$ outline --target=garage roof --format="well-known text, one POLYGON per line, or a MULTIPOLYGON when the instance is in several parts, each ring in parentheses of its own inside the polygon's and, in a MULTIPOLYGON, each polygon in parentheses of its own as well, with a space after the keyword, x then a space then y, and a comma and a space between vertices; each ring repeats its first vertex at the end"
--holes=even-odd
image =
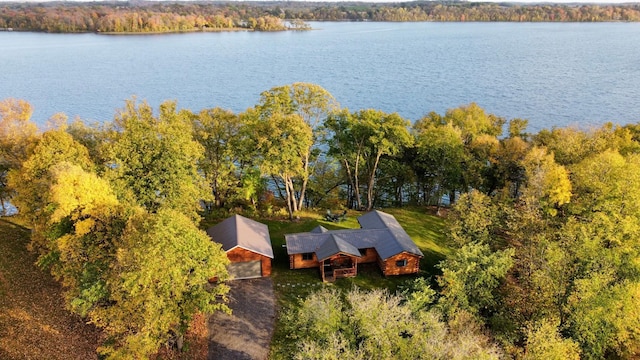
POLYGON ((240 215, 234 215, 211 227, 207 231, 208 235, 216 242, 222 244, 222 248, 227 252, 238 247, 266 256, 273 259, 273 251, 267 225, 258 222, 240 215))

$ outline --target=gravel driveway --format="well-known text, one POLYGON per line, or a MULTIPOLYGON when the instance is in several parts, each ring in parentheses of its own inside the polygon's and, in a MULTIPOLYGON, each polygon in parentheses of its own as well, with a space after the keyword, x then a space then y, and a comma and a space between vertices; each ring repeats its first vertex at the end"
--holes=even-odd
POLYGON ((275 302, 272 279, 267 277, 258 279, 238 280, 229 283, 230 287, 229 298, 229 307, 233 310, 232 315, 223 314, 218 312, 211 316, 208 323, 210 338, 208 359, 224 360, 267 359, 270 344, 274 329, 275 315, 275 302))

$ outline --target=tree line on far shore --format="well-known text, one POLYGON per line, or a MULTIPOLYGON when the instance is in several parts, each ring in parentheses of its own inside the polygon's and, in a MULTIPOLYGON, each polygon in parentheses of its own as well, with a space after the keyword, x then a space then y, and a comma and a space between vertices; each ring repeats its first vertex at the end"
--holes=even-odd
POLYGON ((526 119, 507 119, 488 113, 474 102, 441 113, 431 112, 412 124, 397 114, 372 109, 344 110, 328 91, 314 84, 296 83, 265 90, 256 105, 239 114, 218 107, 195 112, 178 108, 176 102, 164 102, 157 110, 135 99, 128 100, 110 124, 86 124, 79 120, 67 124, 63 113, 53 116, 47 129, 40 132, 30 120, 31 106, 24 101, 10 99, 0 102, 0 197, 15 204, 32 229, 31 247, 39 254, 39 265, 49 269, 65 286, 67 307, 104 329, 109 339, 100 351, 112 359, 151 355, 168 337, 182 334, 197 311, 226 310, 222 300, 228 289, 222 282, 208 286, 206 278, 226 279, 226 256, 197 226, 202 217, 242 212, 249 216, 291 219, 305 209, 443 206, 444 197, 450 201, 447 236, 455 249, 438 267, 441 273, 430 283, 419 278, 400 298, 379 292, 366 296, 354 291, 333 308, 318 306, 336 295, 319 293, 291 315, 300 340, 299 359, 312 352, 324 359, 340 353, 355 359, 391 356, 400 359, 464 356, 498 358, 504 354, 521 359, 631 359, 640 355, 640 197, 640 133, 640 124, 606 125, 593 129, 555 128, 528 133, 526 119), (390 319, 385 328, 368 314, 390 319), (354 316, 348 319, 333 310, 340 308, 354 316), (358 306, 369 303, 376 311, 358 306))
POLYGON ((463 21, 540 22, 592 22, 615 21, 640 21, 640 4, 535 4, 452 2, 428 1, 419 2, 382 4, 376 3, 254 2, 212 3, 125 2, 111 3, 105 2, 85 4, 55 2, 51 3, 11 3, 0 6, 0 29, 53 32, 59 33, 82 32, 132 33, 246 29, 258 31, 305 30, 309 28, 305 21, 393 21, 397 22, 420 21, 455 22, 463 21))

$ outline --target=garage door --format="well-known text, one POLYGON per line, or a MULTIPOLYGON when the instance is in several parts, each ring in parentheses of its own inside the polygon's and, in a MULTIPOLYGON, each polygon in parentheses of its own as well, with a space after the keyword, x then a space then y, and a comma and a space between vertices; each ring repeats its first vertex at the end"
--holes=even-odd
POLYGON ((261 277, 261 260, 256 260, 258 261, 237 262, 229 264, 228 269, 230 275, 232 279, 244 279, 257 278, 261 277))

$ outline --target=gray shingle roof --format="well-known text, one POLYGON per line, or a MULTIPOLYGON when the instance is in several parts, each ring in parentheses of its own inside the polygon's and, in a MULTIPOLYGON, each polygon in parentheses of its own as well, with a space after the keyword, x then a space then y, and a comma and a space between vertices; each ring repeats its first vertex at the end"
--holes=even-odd
POLYGON ((317 226, 317 227, 311 230, 310 232, 313 233, 323 233, 329 231, 329 230, 322 226, 317 226))
POLYGON ((333 234, 320 245, 316 252, 316 256, 318 261, 322 261, 334 255, 341 253, 351 255, 357 257, 361 257, 359 250, 354 246, 344 239, 343 240, 339 234, 333 234))
POLYGON ((356 249, 371 248, 375 248, 380 258, 385 259, 403 252, 407 252, 419 256, 423 256, 421 251, 393 216, 379 211, 373 211, 359 217, 358 220, 361 225, 362 229, 352 230, 336 230, 321 232, 314 232, 291 234, 285 235, 288 254, 311 253, 315 252, 317 257, 320 258, 317 252, 323 244, 333 236, 337 236, 342 240, 350 244, 356 249))
POLYGON ((223 249, 227 252, 232 249, 238 247, 272 258, 274 257, 268 229, 266 225, 247 218, 240 215, 235 215, 211 227, 207 231, 210 237, 215 241, 222 244, 223 249))

